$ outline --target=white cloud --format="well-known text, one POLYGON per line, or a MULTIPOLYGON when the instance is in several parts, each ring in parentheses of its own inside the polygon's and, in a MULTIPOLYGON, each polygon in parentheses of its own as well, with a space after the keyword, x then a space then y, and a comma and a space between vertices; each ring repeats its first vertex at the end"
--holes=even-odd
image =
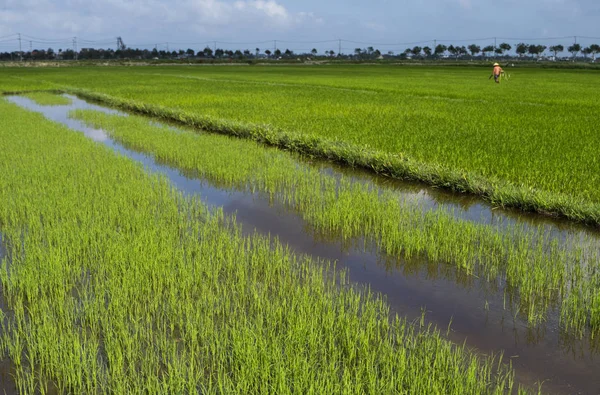
MULTIPOLYGON (((273 30, 280 31, 289 30, 312 24, 319 24, 324 21, 311 12, 291 12, 282 4, 276 0, 104 0, 98 0, 91 2, 80 0, 2 0, 3 4, 0 8, 0 20, 3 26, 2 31, 18 32, 55 37, 78 34, 87 35, 95 34, 116 36, 130 32, 153 32, 154 36, 168 38, 177 33, 180 38, 185 37, 185 32, 201 32, 214 37, 237 30, 252 29, 267 34, 273 30), (157 32, 157 26, 161 31, 157 32)), ((147 37, 153 41, 157 37, 147 37)))

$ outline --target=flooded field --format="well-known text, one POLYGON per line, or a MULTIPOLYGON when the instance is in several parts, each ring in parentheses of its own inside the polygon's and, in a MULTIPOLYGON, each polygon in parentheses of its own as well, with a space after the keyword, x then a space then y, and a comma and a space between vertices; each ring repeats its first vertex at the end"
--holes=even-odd
MULTIPOLYGON (((480 277, 422 255, 405 258, 389 253, 368 237, 345 237, 338 232, 329 232, 316 226, 305 218, 301 209, 275 195, 258 190, 253 192, 244 187, 232 187, 208 177, 202 177, 198 172, 179 168, 177 164, 118 142, 103 129, 88 126, 83 122, 68 116, 71 110, 95 110, 108 114, 129 116, 67 95, 72 104, 54 106, 40 105, 25 97, 11 96, 8 100, 30 110, 42 113, 51 120, 62 123, 140 163, 150 172, 163 174, 177 188, 189 196, 197 196, 211 206, 233 215, 246 235, 256 230, 263 234, 276 237, 296 253, 335 261, 337 269, 348 269, 350 280, 384 295, 393 312, 417 321, 426 311, 426 320, 442 328, 451 328, 448 338, 460 344, 464 343, 484 354, 501 351, 515 368, 517 381, 533 387, 538 382, 543 382, 543 390, 553 393, 594 393, 600 387, 598 346, 587 336, 578 336, 561 330, 559 304, 548 305, 543 321, 532 324, 522 312, 515 289, 507 286, 505 277, 488 278, 480 277)), ((499 210, 478 199, 457 195, 416 184, 388 180, 328 163, 294 157, 299 166, 307 166, 325 176, 364 186, 381 194, 393 194, 398 201, 409 202, 423 213, 442 211, 458 220, 509 231, 516 227, 529 234, 542 234, 544 246, 556 244, 569 249, 580 248, 593 251, 600 239, 598 232, 591 228, 560 220, 508 210, 499 210)), ((189 133, 172 127, 173 133, 189 133)), ((0 257, 3 252, 0 234, 0 257)))

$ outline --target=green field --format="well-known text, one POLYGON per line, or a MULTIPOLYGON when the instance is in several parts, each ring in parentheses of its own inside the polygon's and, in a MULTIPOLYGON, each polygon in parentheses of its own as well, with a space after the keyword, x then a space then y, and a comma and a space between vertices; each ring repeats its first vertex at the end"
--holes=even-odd
POLYGON ((168 163, 228 189, 244 191, 259 191, 295 210, 320 233, 336 235, 343 239, 366 238, 389 256, 406 259, 421 256, 439 264, 450 264, 468 275, 491 279, 504 277, 518 297, 518 309, 532 327, 544 321, 551 306, 561 304, 562 326, 568 331, 581 336, 588 331, 593 335, 600 334, 600 298, 597 293, 600 276, 595 266, 585 263, 600 260, 600 248, 594 240, 567 239, 559 243, 547 233, 542 225, 525 227, 521 225, 504 227, 502 223, 488 225, 457 219, 444 209, 425 213, 417 204, 399 199, 393 191, 353 182, 350 178, 337 178, 300 163, 285 152, 270 150, 256 143, 224 136, 186 132, 174 134, 170 128, 151 125, 144 117, 111 115, 93 111, 75 111, 70 116, 84 121, 90 126, 103 129, 124 145, 150 154, 160 161, 168 163))
POLYGON ((3 91, 46 88, 77 89, 109 96, 99 97, 112 103, 226 132, 245 135, 376 169, 403 178, 419 179, 437 185, 482 195, 497 204, 562 215, 581 221, 600 223, 600 163, 596 150, 600 143, 596 120, 600 105, 600 74, 596 71, 574 71, 506 68, 512 79, 498 86, 487 79, 489 70, 478 68, 429 68, 356 66, 293 67, 153 67, 53 69, 15 69, 2 74, 0 86, 3 91))
MULTIPOLYGON (((70 117, 104 130, 117 142, 227 190, 262 193, 298 214, 310 229, 343 240, 366 240, 381 256, 408 260, 417 257, 432 265, 452 265, 459 273, 488 282, 510 297, 511 309, 533 329, 543 324, 552 310, 560 318, 551 330, 581 339, 600 335, 600 248, 595 237, 556 236, 544 226, 503 223, 483 224, 460 218, 442 207, 428 212, 390 190, 329 175, 301 162, 307 154, 367 168, 386 175, 482 196, 493 203, 600 225, 600 161, 597 157, 600 74, 596 71, 567 71, 506 68, 511 78, 499 85, 488 80, 488 69, 350 65, 309 67, 285 66, 116 67, 4 69, 0 77, 0 92, 34 92, 26 95, 43 106, 68 105, 69 99, 40 91, 67 92, 108 105, 192 126, 176 133, 141 116, 120 117, 87 110, 71 112, 70 117), (202 128, 230 136, 200 133, 202 128), (266 143, 286 150, 265 149, 266 143)), ((15 379, 22 393, 46 392, 57 386, 59 392, 216 393, 505 393, 515 387, 512 367, 449 342, 435 329, 412 324, 390 314, 385 298, 350 284, 346 273, 333 270, 330 263, 293 254, 273 237, 256 234, 244 237, 235 219, 208 208, 197 198, 186 198, 165 179, 145 172, 141 165, 0 98, 0 232, 7 252, 0 268, 3 306, 0 353, 15 365, 15 379)))
MULTIPOLYGON (((162 177, 147 175, 142 166, 66 128, 0 99, 0 153, 0 226, 8 248, 0 269, 2 293, 8 308, 1 312, 0 356, 11 358, 19 393, 45 393, 54 389, 61 393, 347 393, 506 393, 513 389, 513 372, 496 358, 476 356, 464 347, 445 341, 439 332, 392 317, 385 301, 367 290, 348 286, 346 274, 331 270, 329 264, 293 255, 277 241, 258 235, 242 236, 234 220, 208 208, 196 198, 185 198, 162 177)), ((36 95, 36 99, 51 103, 50 98, 36 95)))

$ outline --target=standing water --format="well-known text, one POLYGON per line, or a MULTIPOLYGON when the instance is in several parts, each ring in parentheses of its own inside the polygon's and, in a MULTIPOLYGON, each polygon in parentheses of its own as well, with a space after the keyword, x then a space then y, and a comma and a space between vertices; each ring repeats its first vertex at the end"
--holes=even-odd
MULTIPOLYGON (((353 243, 344 242, 340 236, 317 233, 296 211, 264 194, 229 189, 157 161, 153 157, 127 148, 110 138, 105 131, 88 127, 81 122, 68 117, 69 111, 76 109, 90 109, 113 114, 128 115, 69 96, 73 103, 65 106, 41 106, 24 97, 12 96, 9 100, 32 111, 40 112, 50 119, 64 124, 132 159, 141 162, 148 171, 165 175, 184 194, 201 196, 209 205, 221 207, 225 213, 235 213, 237 220, 248 234, 254 230, 277 237, 296 252, 337 261, 337 268, 348 268, 352 280, 384 295, 394 313, 416 319, 426 310, 428 320, 440 328, 451 328, 449 338, 485 353, 502 352, 515 368, 518 381, 526 385, 543 382, 543 390, 554 393, 597 393, 600 388, 600 362, 588 340, 577 340, 564 335, 559 328, 557 311, 551 311, 545 323, 532 329, 509 301, 510 297, 499 287, 491 286, 488 281, 467 275, 450 265, 440 264, 420 258, 406 260, 389 257, 367 243, 360 241, 353 243)), ((388 180, 362 172, 320 162, 311 164, 322 172, 338 178, 349 177, 355 182, 371 184, 381 189, 393 190, 399 198, 414 201, 425 211, 441 209, 450 211, 458 218, 479 223, 498 224, 507 227, 518 225, 533 229, 542 224, 544 232, 559 240, 599 239, 597 234, 591 229, 564 221, 507 210, 496 210, 481 200, 463 195, 459 196, 417 184, 388 180)))

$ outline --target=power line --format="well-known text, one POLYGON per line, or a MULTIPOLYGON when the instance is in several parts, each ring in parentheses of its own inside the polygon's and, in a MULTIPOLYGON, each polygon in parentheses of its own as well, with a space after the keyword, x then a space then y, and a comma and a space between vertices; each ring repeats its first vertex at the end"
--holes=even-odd
MULTIPOLYGON (((393 51, 403 52, 397 48, 408 46, 419 45, 436 45, 442 43, 476 43, 488 41, 496 47, 503 42, 538 42, 559 41, 571 40, 577 43, 583 41, 590 44, 590 40, 600 40, 600 37, 578 36, 563 36, 557 37, 520 38, 516 37, 482 37, 470 39, 433 39, 408 42, 375 42, 343 39, 343 38, 324 40, 307 41, 303 40, 263 40, 243 42, 214 40, 210 41, 174 41, 158 43, 157 42, 132 44, 128 48, 153 48, 166 47, 167 51, 171 48, 181 49, 181 46, 198 47, 212 47, 215 52, 220 44, 225 49, 234 46, 246 46, 250 48, 259 47, 263 48, 272 47, 273 52, 277 51, 278 47, 293 46, 304 47, 313 46, 321 50, 325 47, 337 47, 338 53, 349 50, 353 52, 353 48, 345 48, 351 45, 361 46, 378 47, 384 52, 393 51)), ((69 38, 63 39, 41 38, 24 34, 14 33, 0 37, 0 45, 5 48, 18 44, 19 52, 22 56, 22 40, 30 41, 30 49, 35 45, 46 46, 72 46, 75 52, 81 46, 95 47, 104 46, 111 48, 115 48, 115 38, 105 39, 69 38)))

